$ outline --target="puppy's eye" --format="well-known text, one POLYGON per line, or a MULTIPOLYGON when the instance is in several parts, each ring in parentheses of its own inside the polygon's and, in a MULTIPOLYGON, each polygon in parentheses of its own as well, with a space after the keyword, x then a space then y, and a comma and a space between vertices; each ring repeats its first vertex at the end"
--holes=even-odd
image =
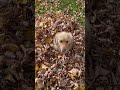
POLYGON ((60 40, 60 44, 61 43, 64 41, 60 40))
POLYGON ((68 41, 65 42, 68 43, 68 41))

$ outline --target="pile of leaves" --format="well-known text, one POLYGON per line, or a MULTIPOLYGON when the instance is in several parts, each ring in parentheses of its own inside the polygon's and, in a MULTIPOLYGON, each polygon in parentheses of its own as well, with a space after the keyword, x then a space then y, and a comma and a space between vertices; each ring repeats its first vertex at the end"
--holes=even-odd
POLYGON ((78 24, 75 18, 68 15, 65 12, 59 11, 58 12, 50 13, 45 14, 40 16, 36 16, 35 21, 35 61, 36 59, 35 66, 35 80, 36 90, 78 90, 84 89, 85 70, 85 39, 84 41, 85 35, 85 29, 78 24), (53 43, 53 39, 56 33, 62 31, 71 32, 74 38, 74 46, 72 50, 71 50, 67 53, 66 54, 64 60, 61 56, 59 52, 55 51, 53 47, 52 48, 53 43))
POLYGON ((86 48, 88 52, 86 52, 86 83, 87 89, 95 89, 103 90, 101 89, 111 90, 115 90, 113 89, 119 90, 120 88, 120 4, 118 0, 103 0, 99 1, 95 0, 88 0, 86 3, 86 16, 87 20, 86 25, 87 23, 86 30, 86 36, 89 42, 89 43, 85 45, 89 48, 86 48), (91 31, 91 36, 90 34, 91 31))

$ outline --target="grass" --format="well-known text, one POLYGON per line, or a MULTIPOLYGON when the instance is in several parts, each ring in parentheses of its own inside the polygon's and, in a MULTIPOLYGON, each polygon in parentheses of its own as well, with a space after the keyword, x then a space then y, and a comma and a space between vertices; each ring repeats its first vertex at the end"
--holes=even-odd
POLYGON ((65 11, 70 15, 76 17, 76 18, 80 24, 80 25, 85 26, 85 1, 83 0, 43 0, 39 1, 34 1, 36 2, 35 5, 35 14, 38 15, 44 14, 48 12, 52 12, 62 10, 60 11, 65 11))

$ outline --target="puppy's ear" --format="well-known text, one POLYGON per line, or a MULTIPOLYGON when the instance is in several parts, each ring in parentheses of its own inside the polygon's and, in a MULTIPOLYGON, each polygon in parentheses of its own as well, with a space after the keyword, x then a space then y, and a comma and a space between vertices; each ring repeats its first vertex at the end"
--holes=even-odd
POLYGON ((70 44, 73 45, 74 41, 73 37, 71 33, 68 33, 69 37, 70 44))
POLYGON ((57 33, 54 38, 54 44, 58 45, 58 38, 57 33))
POLYGON ((58 50, 59 42, 58 43, 58 38, 57 34, 56 34, 53 40, 53 45, 56 50, 58 50))

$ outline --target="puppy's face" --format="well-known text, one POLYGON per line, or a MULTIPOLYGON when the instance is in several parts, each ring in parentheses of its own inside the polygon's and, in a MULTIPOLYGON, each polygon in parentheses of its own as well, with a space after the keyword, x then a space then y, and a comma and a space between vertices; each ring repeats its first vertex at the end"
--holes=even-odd
POLYGON ((69 40, 63 38, 59 40, 58 39, 60 50, 61 53, 64 53, 68 50, 69 46, 69 42, 70 44, 69 40))
POLYGON ((56 41, 57 39, 56 43, 57 41, 58 50, 62 53, 66 53, 71 47, 73 43, 73 38, 71 34, 70 33, 62 32, 57 34, 56 35, 56 41))

